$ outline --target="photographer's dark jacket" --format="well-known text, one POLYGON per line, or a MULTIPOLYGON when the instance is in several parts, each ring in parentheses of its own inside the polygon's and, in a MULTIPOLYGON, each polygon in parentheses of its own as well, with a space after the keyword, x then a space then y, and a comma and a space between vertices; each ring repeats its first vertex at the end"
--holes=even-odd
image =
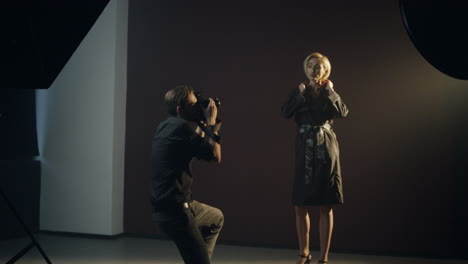
POLYGON ((335 91, 330 94, 323 88, 317 98, 313 98, 309 89, 305 95, 301 95, 299 89, 296 88, 290 92, 287 100, 282 107, 282 113, 285 118, 291 118, 293 115, 298 128, 295 146, 296 151, 294 184, 292 202, 296 205, 310 205, 339 204, 343 203, 342 182, 339 155, 339 147, 337 139, 332 127, 333 119, 344 117, 348 114, 348 109, 339 95, 335 91))
POLYGON ((151 200, 154 210, 172 209, 192 200, 191 195, 192 173, 191 174, 190 164, 193 157, 209 161, 214 160, 214 156, 212 146, 203 139, 200 135, 195 132, 196 125, 180 118, 171 116, 166 120, 160 123, 153 137, 151 164, 152 168, 151 177, 151 200))

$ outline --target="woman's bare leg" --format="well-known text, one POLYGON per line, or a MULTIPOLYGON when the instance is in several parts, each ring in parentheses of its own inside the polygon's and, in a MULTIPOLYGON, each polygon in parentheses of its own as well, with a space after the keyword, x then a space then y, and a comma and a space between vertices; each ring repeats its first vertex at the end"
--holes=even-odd
POLYGON ((331 205, 323 205, 325 206, 320 206, 320 218, 319 222, 320 240, 320 256, 319 260, 328 261, 328 257, 330 246, 333 228, 333 209, 331 205))
MULTIPOLYGON (((299 245, 299 254, 303 256, 308 256, 310 252, 309 249, 309 238, 310 224, 310 220, 308 212, 306 206, 299 206, 295 205, 296 221, 296 226, 299 245)), ((306 262, 308 258, 299 258, 295 264, 302 264, 306 262)))

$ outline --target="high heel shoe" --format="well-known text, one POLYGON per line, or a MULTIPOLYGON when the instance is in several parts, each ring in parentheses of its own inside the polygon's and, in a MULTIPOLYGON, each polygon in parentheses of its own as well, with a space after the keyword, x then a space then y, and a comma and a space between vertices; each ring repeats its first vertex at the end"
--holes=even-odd
POLYGON ((310 253, 306 256, 299 254, 298 256, 302 258, 304 258, 307 260, 303 263, 306 264, 310 264, 310 263, 312 259, 311 253, 310 253))
POLYGON ((318 260, 318 264, 324 264, 328 263, 328 261, 320 260, 318 260))

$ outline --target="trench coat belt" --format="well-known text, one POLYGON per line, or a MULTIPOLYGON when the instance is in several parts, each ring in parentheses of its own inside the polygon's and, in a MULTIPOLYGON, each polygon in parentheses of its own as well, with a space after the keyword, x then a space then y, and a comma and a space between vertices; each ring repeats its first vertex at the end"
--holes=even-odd
POLYGON ((313 129, 318 129, 323 128, 327 130, 330 130, 331 128, 330 124, 328 123, 325 124, 320 126, 313 126, 308 124, 304 124, 299 127, 299 133, 302 133, 307 132, 313 129))
POLYGON ((312 176, 318 174, 320 169, 318 165, 318 159, 317 161, 318 155, 318 145, 324 144, 324 135, 323 130, 330 130, 331 128, 330 123, 325 124, 320 126, 314 126, 307 124, 301 125, 299 128, 299 134, 306 133, 306 141, 306 147, 305 156, 306 154, 305 163, 305 183, 308 184, 314 183, 312 181, 317 181, 318 178, 312 176), (313 139, 308 138, 313 135, 313 139))

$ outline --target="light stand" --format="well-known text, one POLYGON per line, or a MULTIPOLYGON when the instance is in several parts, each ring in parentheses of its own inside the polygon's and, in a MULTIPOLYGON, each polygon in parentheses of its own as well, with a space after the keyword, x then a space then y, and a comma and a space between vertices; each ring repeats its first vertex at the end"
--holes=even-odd
POLYGON ((8 264, 12 264, 14 263, 23 256, 31 249, 34 247, 38 247, 37 248, 45 260, 48 264, 51 264, 51 262, 46 254, 37 241, 32 233, 22 219, 6 195, 3 191, 1 187, 0 188, 0 194, 6 202, 8 206, 16 218, 30 238, 31 239, 31 243, 30 243, 24 248, 9 260, 5 263, 8 264))

